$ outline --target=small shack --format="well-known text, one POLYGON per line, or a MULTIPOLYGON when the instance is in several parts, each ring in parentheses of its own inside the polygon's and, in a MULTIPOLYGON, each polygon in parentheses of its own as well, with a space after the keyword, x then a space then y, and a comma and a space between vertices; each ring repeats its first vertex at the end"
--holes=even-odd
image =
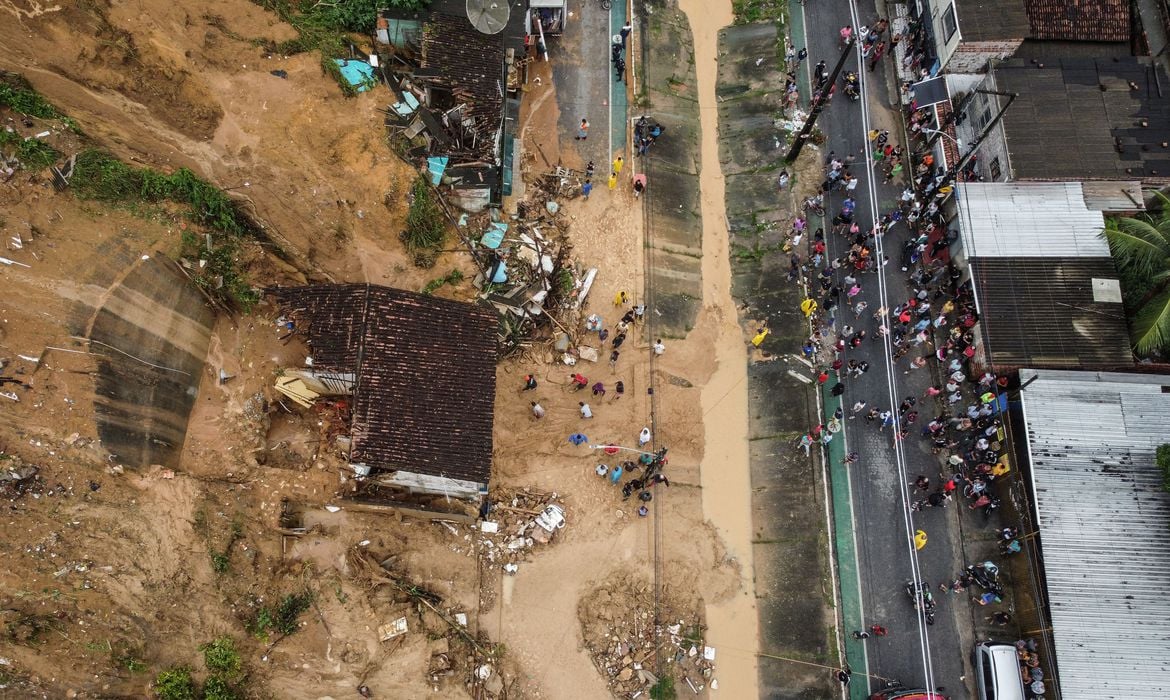
POLYGON ((304 368, 287 370, 281 380, 296 377, 298 397, 311 401, 318 396, 351 396, 352 416, 349 437, 349 463, 358 479, 376 484, 381 492, 438 495, 476 501, 486 493, 491 471, 495 387, 497 316, 491 308, 370 284, 332 284, 268 289, 288 321, 306 340, 309 352, 304 368))

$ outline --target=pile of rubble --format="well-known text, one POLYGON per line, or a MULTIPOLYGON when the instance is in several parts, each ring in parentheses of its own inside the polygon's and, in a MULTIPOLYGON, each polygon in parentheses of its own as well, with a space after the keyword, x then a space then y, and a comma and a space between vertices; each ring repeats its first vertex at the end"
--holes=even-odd
POLYGON ((515 673, 503 669, 499 648, 481 633, 473 634, 468 625, 468 614, 445 604, 441 596, 417 583, 398 571, 394 557, 378 562, 374 556, 362 548, 353 548, 348 554, 349 563, 357 578, 369 587, 372 598, 384 612, 385 623, 377 627, 380 642, 400 645, 409 634, 424 634, 427 641, 427 678, 436 693, 442 692, 444 685, 461 678, 469 696, 482 700, 506 696, 510 677, 514 679, 515 673))
MULTIPOLYGON (((26 495, 30 495, 37 498, 46 493, 47 488, 44 480, 40 475, 40 470, 37 466, 25 463, 16 455, 0 453, 0 498, 5 498, 10 501, 14 501, 26 495)), ((49 495, 53 495, 54 491, 49 489, 49 495)), ((64 496, 63 487, 57 487, 62 490, 64 496)))
POLYGON ((661 671, 670 676, 674 687, 680 691, 687 687, 697 695, 708 686, 717 690, 718 684, 714 677, 715 649, 705 644, 698 602, 688 605, 679 603, 664 595, 660 601, 662 624, 655 625, 653 585, 647 580, 628 574, 615 574, 609 576, 582 599, 578 611, 586 647, 594 663, 615 696, 632 699, 648 697, 652 687, 666 685, 654 668, 661 661, 661 671))
POLYGON ((470 556, 477 551, 490 566, 501 565, 506 573, 515 573, 518 569, 518 563, 526 560, 528 553, 540 545, 548 544, 565 525, 565 509, 562 497, 556 493, 545 493, 522 489, 518 490, 498 490, 492 495, 487 517, 474 525, 460 527, 449 521, 435 521, 463 540, 464 545, 451 544, 452 551, 470 556))

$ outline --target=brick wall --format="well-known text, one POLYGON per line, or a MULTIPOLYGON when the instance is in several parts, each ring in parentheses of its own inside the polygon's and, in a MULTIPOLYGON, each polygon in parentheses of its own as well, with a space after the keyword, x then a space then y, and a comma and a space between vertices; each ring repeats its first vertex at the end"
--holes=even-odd
POLYGON ((947 63, 945 68, 947 72, 958 73, 976 73, 985 71, 987 63, 990 59, 1003 59, 1009 57, 1020 47, 1022 40, 985 41, 981 42, 961 42, 947 63))

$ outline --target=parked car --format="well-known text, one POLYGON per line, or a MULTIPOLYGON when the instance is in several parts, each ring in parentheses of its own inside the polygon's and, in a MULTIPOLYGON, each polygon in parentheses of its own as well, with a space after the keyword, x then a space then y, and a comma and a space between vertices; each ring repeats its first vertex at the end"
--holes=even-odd
POLYGON ((975 646, 974 657, 975 672, 977 679, 977 700, 1024 700, 1025 694, 1016 648, 1013 644, 988 641, 979 643, 975 646))
POLYGON ((879 691, 870 696, 870 700, 949 700, 949 698, 938 693, 920 689, 891 688, 879 691))

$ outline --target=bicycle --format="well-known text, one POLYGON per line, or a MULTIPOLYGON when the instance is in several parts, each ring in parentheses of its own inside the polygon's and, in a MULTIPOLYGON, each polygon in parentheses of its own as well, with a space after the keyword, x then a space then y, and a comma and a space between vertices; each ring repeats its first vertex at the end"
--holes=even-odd
POLYGON ((815 215, 823 218, 825 215, 825 209, 822 202, 817 201, 817 197, 807 197, 802 204, 802 211, 806 213, 815 213, 815 215))

